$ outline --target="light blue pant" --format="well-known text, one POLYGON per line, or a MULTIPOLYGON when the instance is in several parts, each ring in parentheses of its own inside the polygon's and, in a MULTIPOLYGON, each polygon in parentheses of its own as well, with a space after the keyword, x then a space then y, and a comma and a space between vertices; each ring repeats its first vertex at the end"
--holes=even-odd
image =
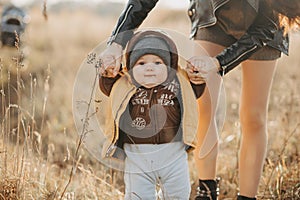
POLYGON ((125 200, 155 200, 159 194, 160 199, 183 200, 188 200, 190 195, 190 189, 191 191, 188 167, 187 155, 184 144, 181 142, 175 142, 173 143, 161 144, 157 145, 149 144, 125 144, 124 149, 127 156, 125 162, 125 171, 124 175, 125 187, 125 200), (159 186, 160 191, 157 195, 156 186, 159 186))

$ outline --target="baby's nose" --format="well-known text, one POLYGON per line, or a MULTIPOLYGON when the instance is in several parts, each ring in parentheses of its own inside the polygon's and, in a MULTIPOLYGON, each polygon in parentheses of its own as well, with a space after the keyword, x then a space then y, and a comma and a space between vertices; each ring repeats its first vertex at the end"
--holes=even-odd
POLYGON ((146 66, 146 70, 149 71, 153 71, 154 69, 154 63, 147 63, 146 66))

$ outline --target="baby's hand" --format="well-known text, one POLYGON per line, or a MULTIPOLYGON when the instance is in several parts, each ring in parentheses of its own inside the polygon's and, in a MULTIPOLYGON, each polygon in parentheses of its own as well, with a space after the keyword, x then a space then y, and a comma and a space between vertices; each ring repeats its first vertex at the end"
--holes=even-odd
POLYGON ((187 65, 186 70, 190 79, 191 82, 195 84, 201 84, 205 82, 210 72, 211 73, 217 73, 218 71, 218 61, 214 58, 207 56, 196 56, 191 58, 187 61, 187 65))
POLYGON ((122 46, 116 43, 113 43, 109 46, 108 46, 106 50, 100 54, 99 58, 101 61, 100 71, 100 75, 106 77, 115 77, 118 73, 120 69, 122 56, 122 46))

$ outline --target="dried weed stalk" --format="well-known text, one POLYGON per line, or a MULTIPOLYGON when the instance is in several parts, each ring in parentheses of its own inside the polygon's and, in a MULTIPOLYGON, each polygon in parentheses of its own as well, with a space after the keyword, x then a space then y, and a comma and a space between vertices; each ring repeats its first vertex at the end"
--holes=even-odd
POLYGON ((63 190, 61 194, 59 199, 62 200, 64 196, 66 193, 66 191, 70 184, 72 180, 77 168, 80 161, 81 157, 79 154, 79 151, 84 141, 85 137, 90 131, 89 129, 88 131, 89 121, 90 117, 96 113, 89 114, 91 113, 89 111, 93 101, 92 101, 94 93, 95 87, 96 89, 96 85, 99 75, 99 67, 96 67, 96 74, 93 82, 92 87, 91 93, 89 99, 87 103, 87 110, 85 114, 85 116, 83 120, 83 127, 77 142, 75 153, 73 159, 73 161, 68 181, 63 190))

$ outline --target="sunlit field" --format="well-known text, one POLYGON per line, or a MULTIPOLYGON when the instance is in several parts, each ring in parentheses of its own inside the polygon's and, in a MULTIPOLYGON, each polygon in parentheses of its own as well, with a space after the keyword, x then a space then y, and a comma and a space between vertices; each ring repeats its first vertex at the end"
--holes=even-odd
MULTIPOLYGON (((43 15, 43 5, 38 5, 28 10, 31 20, 26 29, 25 34, 20 37, 21 42, 15 47, 0 47, 1 126, 0 145, 0 200, 9 199, 70 199, 123 199, 124 190, 123 173, 109 168, 97 160, 93 155, 88 152, 75 127, 72 108, 72 98, 73 88, 77 73, 81 64, 91 50, 99 44, 107 40, 122 9, 122 5, 113 9, 113 12, 104 12, 100 5, 99 10, 86 7, 76 8, 62 7, 58 10, 47 8, 43 15)), ((300 46, 300 34, 291 34, 290 55, 279 59, 270 98, 268 121, 268 151, 259 188, 258 199, 278 199, 295 200, 300 199, 300 147, 299 143, 300 133, 300 60, 299 52, 300 46)), ((218 161, 218 175, 221 179, 220 184, 220 199, 235 199, 238 192, 238 151, 240 143, 240 124, 238 115, 241 77, 239 67, 224 78, 226 99, 220 107, 226 108, 226 119, 220 135, 220 147, 218 161)), ((190 23, 185 10, 172 10, 156 9, 149 16, 142 27, 151 27, 171 29, 189 37, 190 23)), ((189 158, 191 181, 193 188, 191 199, 195 194, 197 175, 191 154, 189 158)), ((93 88, 84 88, 88 91, 93 88)))

